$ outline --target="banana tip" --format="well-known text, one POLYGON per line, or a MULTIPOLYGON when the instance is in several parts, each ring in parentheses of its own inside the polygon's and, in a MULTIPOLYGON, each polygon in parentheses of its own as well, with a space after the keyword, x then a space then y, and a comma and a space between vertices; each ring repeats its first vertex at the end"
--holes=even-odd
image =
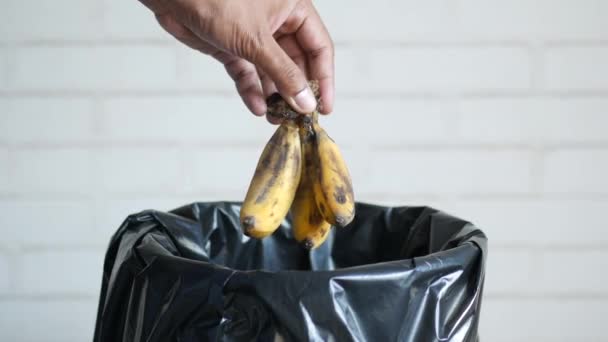
POLYGON ((352 221, 353 217, 354 216, 349 217, 341 216, 335 216, 336 226, 342 228, 346 226, 352 221))
POLYGON ((314 247, 314 242, 310 239, 305 239, 302 243, 302 245, 305 249, 310 250, 312 250, 314 247))
POLYGON ((247 216, 241 221, 242 227, 245 235, 250 236, 251 236, 251 231, 254 229, 255 225, 255 218, 252 216, 247 216))

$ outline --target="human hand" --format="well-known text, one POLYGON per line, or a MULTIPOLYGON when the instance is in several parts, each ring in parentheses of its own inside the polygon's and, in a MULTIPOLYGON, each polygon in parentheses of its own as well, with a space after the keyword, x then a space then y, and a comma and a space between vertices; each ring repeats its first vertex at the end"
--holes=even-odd
MULTIPOLYGON (((318 110, 325 115, 332 111, 334 98, 334 54, 333 43, 311 0, 139 0, 152 10, 161 26, 178 40, 190 47, 213 57, 222 63, 230 76, 235 82, 237 91, 250 111, 261 117, 268 110, 264 99, 277 91, 299 113, 310 113, 318 106, 306 80, 318 80, 321 103, 318 110)), ((277 119, 267 116, 268 120, 275 123, 277 119)))

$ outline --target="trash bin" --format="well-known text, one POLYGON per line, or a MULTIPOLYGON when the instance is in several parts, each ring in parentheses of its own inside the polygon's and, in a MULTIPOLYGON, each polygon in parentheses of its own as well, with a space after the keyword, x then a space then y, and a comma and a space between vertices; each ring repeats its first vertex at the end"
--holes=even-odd
POLYGON ((193 203, 168 212, 148 210, 129 216, 112 238, 106 254, 94 341, 155 342, 250 341, 477 341, 488 242, 482 231, 466 221, 429 207, 388 207, 357 203, 355 220, 347 227, 333 230, 326 243, 311 252, 303 248, 292 238, 289 216, 278 231, 263 240, 251 239, 241 233, 239 221, 240 203, 234 202, 193 203))

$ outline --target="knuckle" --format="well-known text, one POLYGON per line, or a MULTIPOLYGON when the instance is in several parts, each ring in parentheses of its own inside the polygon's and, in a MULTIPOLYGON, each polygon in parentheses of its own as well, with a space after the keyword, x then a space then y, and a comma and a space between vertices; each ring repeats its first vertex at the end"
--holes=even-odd
POLYGON ((293 66, 288 66, 290 67, 285 68, 284 73, 283 71, 284 80, 289 84, 293 84, 299 80, 299 71, 297 67, 293 66))
POLYGON ((240 56, 250 61, 256 65, 262 57, 264 50, 265 46, 264 39, 264 35, 260 32, 243 32, 239 34, 238 42, 235 47, 235 53, 240 56))
POLYGON ((244 68, 242 69, 237 71, 235 74, 234 78, 235 82, 240 83, 244 83, 255 75, 255 71, 248 69, 244 68))

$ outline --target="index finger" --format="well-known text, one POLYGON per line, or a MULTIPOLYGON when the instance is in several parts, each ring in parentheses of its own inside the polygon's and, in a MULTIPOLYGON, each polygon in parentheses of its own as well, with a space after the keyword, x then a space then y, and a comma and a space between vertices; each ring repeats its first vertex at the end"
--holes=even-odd
POLYGON ((320 113, 328 114, 333 110, 334 94, 334 46, 331 38, 316 9, 310 4, 307 16, 296 32, 296 38, 299 44, 306 54, 309 66, 309 70, 311 78, 319 82, 321 101, 320 113))

